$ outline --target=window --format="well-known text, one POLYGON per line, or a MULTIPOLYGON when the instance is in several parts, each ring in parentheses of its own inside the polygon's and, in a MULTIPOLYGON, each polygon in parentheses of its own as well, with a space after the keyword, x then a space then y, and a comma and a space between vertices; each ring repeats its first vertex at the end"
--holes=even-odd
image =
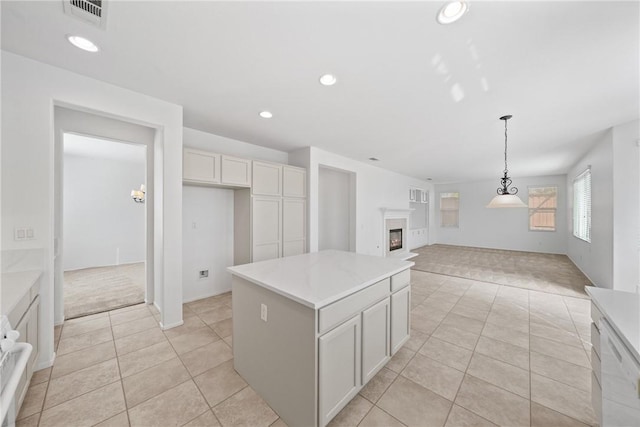
POLYGON ((588 242, 591 242, 591 174, 589 168, 574 180, 573 185, 573 235, 578 238, 588 242))
POLYGON ((451 193, 440 193, 440 223, 441 227, 459 227, 459 192, 453 192, 451 193))
POLYGON ((556 231, 557 190, 556 186, 549 186, 547 187, 529 187, 528 194, 529 220, 529 231, 556 231))

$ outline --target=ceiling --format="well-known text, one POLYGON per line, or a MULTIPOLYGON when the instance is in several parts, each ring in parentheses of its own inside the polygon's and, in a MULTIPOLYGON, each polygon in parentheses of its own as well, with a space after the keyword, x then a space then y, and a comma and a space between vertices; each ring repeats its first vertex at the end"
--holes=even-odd
POLYGON ((460 21, 444 27, 434 19, 444 1, 416 2, 303 2, 109 1, 105 31, 63 13, 62 0, 40 2, 2 2, 2 49, 185 106, 184 126, 284 151, 311 145, 358 160, 381 159, 374 165, 419 178, 443 182, 498 178, 503 170, 504 126, 498 118, 506 113, 514 116, 509 123, 509 169, 513 177, 563 173, 592 146, 607 128, 639 118, 640 43, 639 2, 588 1, 510 2, 470 1, 470 10, 460 21), (96 55, 81 51, 67 43, 65 34, 85 35, 102 48, 96 55), (317 79, 324 73, 334 73, 339 81, 332 87, 321 86, 317 79), (275 116, 267 121, 257 115, 265 109, 275 116))
POLYGON ((101 139, 75 134, 65 133, 64 138, 64 155, 70 155, 84 157, 123 161, 145 165, 146 155, 146 146, 138 144, 119 142, 101 139))

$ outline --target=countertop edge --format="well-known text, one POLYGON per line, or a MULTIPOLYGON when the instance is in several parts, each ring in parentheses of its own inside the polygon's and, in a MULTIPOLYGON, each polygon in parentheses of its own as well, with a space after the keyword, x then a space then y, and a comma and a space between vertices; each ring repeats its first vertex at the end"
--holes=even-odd
POLYGON ((621 293, 633 295, 638 295, 632 293, 602 288, 594 288, 595 294, 587 287, 584 288, 591 298, 592 303, 598 308, 624 344, 633 354, 637 362, 640 363, 640 350, 629 341, 627 334, 623 332, 618 324, 615 320, 615 316, 611 315, 606 303, 602 302, 602 296, 598 293, 610 293, 610 295, 614 295, 616 293, 621 293))
POLYGON ((406 261, 409 265, 390 270, 386 273, 364 282, 361 284, 344 291, 336 294, 331 297, 315 303, 305 300, 266 283, 233 270, 233 267, 227 267, 227 271, 234 275, 272 291, 280 295, 313 309, 320 309, 339 300, 363 289, 386 278, 408 269, 414 266, 416 262, 406 261))
POLYGON ((17 295, 12 295, 13 299, 8 307, 5 308, 4 300, 7 295, 2 295, 2 305, 0 306, 1 314, 8 315, 15 309, 17 305, 24 296, 31 288, 43 275, 43 270, 27 270, 29 271, 17 272, 12 272, 2 273, 2 290, 5 290, 7 276, 24 276, 17 279, 25 281, 23 283, 19 283, 20 290, 17 295))

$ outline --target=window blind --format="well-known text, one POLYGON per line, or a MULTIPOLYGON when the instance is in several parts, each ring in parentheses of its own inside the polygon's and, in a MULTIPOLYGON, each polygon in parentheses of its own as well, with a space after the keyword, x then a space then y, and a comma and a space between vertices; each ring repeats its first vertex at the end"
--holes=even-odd
POLYGON ((578 238, 588 242, 591 242, 591 174, 590 169, 588 169, 575 178, 573 185, 573 235, 578 238))
POLYGON ((440 193, 440 223, 441 227, 459 227, 459 192, 452 192, 450 193, 440 193))

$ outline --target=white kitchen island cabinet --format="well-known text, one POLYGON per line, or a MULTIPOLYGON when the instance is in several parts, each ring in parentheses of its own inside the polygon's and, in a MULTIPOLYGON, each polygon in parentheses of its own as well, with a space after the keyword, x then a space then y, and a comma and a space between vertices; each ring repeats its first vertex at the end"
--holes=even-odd
POLYGON ((227 269, 233 274, 233 348, 235 369, 289 426, 325 426, 389 360, 394 353, 409 339, 410 283, 410 268, 414 262, 328 250, 231 267, 227 269))

